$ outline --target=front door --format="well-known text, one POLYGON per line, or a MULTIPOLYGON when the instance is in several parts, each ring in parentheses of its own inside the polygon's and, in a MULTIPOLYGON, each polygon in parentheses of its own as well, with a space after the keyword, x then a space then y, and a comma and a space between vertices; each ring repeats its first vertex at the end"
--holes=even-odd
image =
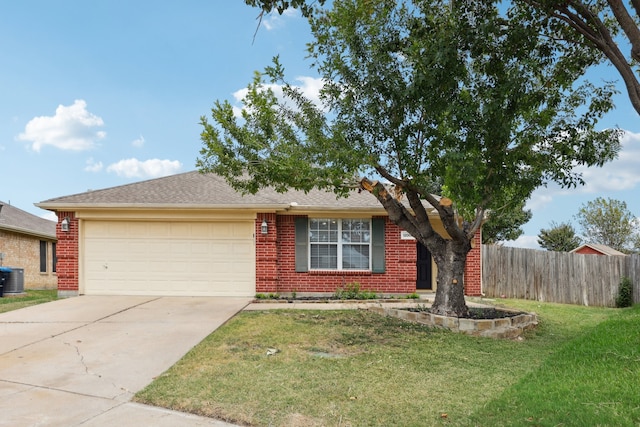
POLYGON ((416 241, 417 249, 417 273, 416 290, 433 290, 432 281, 432 257, 430 251, 422 244, 416 241))

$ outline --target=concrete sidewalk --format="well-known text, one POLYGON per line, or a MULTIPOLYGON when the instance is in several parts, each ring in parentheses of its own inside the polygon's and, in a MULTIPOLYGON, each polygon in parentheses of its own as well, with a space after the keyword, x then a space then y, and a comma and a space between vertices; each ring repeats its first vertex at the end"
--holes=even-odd
POLYGON ((0 314, 0 426, 102 426, 106 425, 137 426, 228 426, 228 424, 210 419, 131 403, 132 396, 180 359, 189 350, 248 304, 250 298, 208 297, 80 296, 0 314))

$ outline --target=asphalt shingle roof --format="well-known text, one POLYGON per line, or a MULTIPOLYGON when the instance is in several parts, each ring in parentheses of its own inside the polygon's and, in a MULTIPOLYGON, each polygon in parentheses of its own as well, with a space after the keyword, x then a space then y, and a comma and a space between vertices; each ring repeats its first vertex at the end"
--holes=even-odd
POLYGON ((39 236, 56 239, 56 222, 41 218, 13 206, 0 200, 0 229, 39 236))
POLYGON ((299 207, 345 209, 353 208, 370 209, 383 209, 378 201, 370 193, 354 191, 346 198, 338 198, 331 192, 313 190, 307 193, 293 190, 281 194, 270 188, 263 189, 254 195, 242 195, 229 186, 222 177, 212 174, 201 174, 197 170, 180 174, 109 188, 49 199, 36 204, 46 209, 53 209, 65 207, 169 207, 232 207, 289 206, 293 203, 299 207))

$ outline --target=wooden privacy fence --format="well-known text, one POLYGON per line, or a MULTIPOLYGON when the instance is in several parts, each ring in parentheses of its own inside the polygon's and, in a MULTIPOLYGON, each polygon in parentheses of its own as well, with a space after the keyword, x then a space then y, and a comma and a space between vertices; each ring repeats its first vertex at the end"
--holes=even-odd
POLYGON ((609 256, 587 255, 487 245, 482 245, 482 268, 483 292, 488 297, 502 297, 594 306, 614 306, 620 282, 623 277, 629 277, 633 284, 634 303, 640 302, 640 255, 624 256, 609 256))

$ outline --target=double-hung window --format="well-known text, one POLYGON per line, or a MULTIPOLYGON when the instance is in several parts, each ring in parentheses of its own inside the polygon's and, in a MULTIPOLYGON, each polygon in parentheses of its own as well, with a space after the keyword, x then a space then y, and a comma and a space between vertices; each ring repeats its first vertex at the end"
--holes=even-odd
POLYGON ((309 220, 309 265, 311 269, 320 270, 371 270, 371 219, 347 219, 313 218, 309 220))

